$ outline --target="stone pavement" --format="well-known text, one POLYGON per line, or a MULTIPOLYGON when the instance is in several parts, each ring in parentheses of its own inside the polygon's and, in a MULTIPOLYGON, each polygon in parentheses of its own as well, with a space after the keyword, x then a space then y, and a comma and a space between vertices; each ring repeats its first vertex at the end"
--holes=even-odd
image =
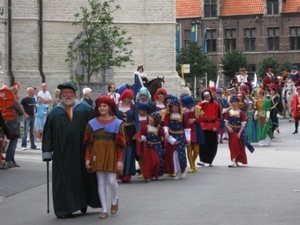
POLYGON ((0 221, 2 225, 61 224, 143 224, 147 225, 158 224, 197 224, 220 225, 234 224, 249 225, 296 225, 300 222, 300 134, 291 135, 294 130, 294 125, 286 120, 281 120, 280 134, 275 134, 275 138, 270 147, 259 147, 254 143, 255 150, 253 154, 247 151, 249 165, 238 168, 228 168, 227 166, 230 162, 227 141, 219 145, 218 153, 214 163, 214 167, 201 167, 197 173, 188 174, 184 180, 176 181, 166 176, 162 181, 152 181, 148 183, 135 177, 131 184, 119 183, 119 190, 120 208, 118 213, 103 220, 98 219, 99 209, 88 209, 87 215, 81 215, 78 211, 73 218, 62 220, 56 218, 53 212, 52 201, 50 196, 50 214, 46 214, 46 163, 41 162, 41 152, 34 150, 22 151, 19 143, 16 155, 16 160, 22 167, 0 171, 0 221))

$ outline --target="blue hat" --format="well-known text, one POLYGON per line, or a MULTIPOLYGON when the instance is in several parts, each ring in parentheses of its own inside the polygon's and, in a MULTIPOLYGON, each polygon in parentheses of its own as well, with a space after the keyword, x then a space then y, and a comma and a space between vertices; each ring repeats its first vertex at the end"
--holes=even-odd
POLYGON ((164 98, 163 102, 165 105, 165 103, 167 99, 172 99, 170 100, 174 99, 177 99, 177 97, 173 95, 169 94, 167 94, 164 98))
POLYGON ((118 90, 117 93, 121 95, 126 89, 128 89, 126 85, 121 86, 118 90))
POLYGON ((217 88, 216 93, 222 93, 223 89, 221 88, 217 88))
POLYGON ((297 70, 297 66, 292 66, 291 69, 296 70, 297 70))
POLYGON ((141 102, 141 104, 140 102, 137 106, 138 109, 141 109, 147 111, 147 112, 151 110, 150 106, 146 103, 141 102))
POLYGON ((186 96, 182 98, 181 101, 183 107, 194 107, 196 104, 191 96, 186 96))
POLYGON ((238 102, 238 97, 235 95, 234 95, 230 97, 230 102, 238 102))
POLYGON ((169 104, 170 107, 175 106, 180 106, 180 102, 179 102, 178 98, 174 99, 171 99, 170 106, 169 104))
POLYGON ((155 119, 153 120, 160 120, 161 119, 161 115, 157 112, 154 112, 149 115, 155 119))

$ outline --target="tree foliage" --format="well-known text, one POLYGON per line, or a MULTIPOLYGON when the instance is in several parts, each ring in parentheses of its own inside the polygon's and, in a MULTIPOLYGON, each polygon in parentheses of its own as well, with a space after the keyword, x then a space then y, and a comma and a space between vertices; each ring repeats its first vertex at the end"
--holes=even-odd
POLYGON ((257 75, 261 78, 263 78, 265 75, 268 68, 272 68, 274 70, 273 72, 276 76, 276 74, 280 74, 280 71, 278 62, 271 56, 270 56, 262 59, 258 64, 257 71, 257 75))
POLYGON ((231 79, 235 77, 235 75, 239 70, 241 68, 247 68, 248 62, 247 63, 247 59, 243 54, 243 52, 237 50, 233 50, 231 51, 226 53, 224 57, 221 60, 222 65, 223 73, 226 77, 231 79))
POLYGON ((284 62, 279 64, 279 70, 282 71, 282 70, 286 71, 290 71, 291 69, 292 63, 288 61, 284 61, 284 62))
POLYGON ((201 46, 198 46, 196 42, 189 41, 188 40, 186 48, 181 48, 176 61, 177 65, 177 70, 178 74, 181 74, 181 65, 184 64, 190 64, 190 74, 186 75, 190 78, 192 78, 195 76, 199 78, 205 78, 205 73, 207 73, 208 79, 209 80, 216 80, 217 74, 217 67, 214 62, 205 55, 202 54, 202 50, 201 46))
POLYGON ((85 7, 80 7, 81 13, 74 14, 75 20, 71 25, 79 26, 82 30, 81 34, 77 36, 73 42, 68 46, 69 50, 67 54, 68 55, 67 62, 77 62, 84 67, 87 78, 87 84, 89 87, 91 76, 100 72, 104 72, 113 67, 125 67, 125 63, 134 63, 131 59, 132 55, 132 51, 127 48, 132 42, 132 37, 126 37, 127 32, 114 24, 112 14, 116 11, 120 9, 120 5, 113 5, 115 0, 100 1, 102 0, 88 0, 89 4, 89 8, 85 7))

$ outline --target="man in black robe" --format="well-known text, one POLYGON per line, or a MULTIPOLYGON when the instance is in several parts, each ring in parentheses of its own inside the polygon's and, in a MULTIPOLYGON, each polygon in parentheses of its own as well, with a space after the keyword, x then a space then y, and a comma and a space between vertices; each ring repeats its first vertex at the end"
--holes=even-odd
POLYGON ((53 202, 55 214, 58 218, 66 218, 71 216, 75 212, 79 210, 84 214, 89 206, 95 208, 101 207, 97 190, 97 182, 95 174, 87 173, 84 160, 84 148, 83 141, 85 128, 89 120, 94 117, 93 110, 90 106, 86 105, 75 99, 77 87, 72 83, 66 82, 59 85, 61 101, 56 107, 52 109, 48 116, 44 127, 42 147, 43 157, 43 161, 49 161, 53 160, 52 165, 52 182, 53 202))

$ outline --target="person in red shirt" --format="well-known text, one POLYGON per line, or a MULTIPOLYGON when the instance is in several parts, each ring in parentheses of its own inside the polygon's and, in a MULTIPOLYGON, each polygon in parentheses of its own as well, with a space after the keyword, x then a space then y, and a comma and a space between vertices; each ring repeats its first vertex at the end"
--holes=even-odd
POLYGON ((300 86, 298 86, 297 89, 297 94, 294 95, 292 99, 291 106, 291 110, 295 123, 295 131, 292 133, 294 134, 298 133, 298 128, 300 117, 300 86))
POLYGON ((212 166, 213 161, 216 155, 218 147, 217 132, 221 119, 222 116, 221 109, 218 103, 213 99, 212 94, 210 90, 206 90, 201 94, 202 100, 202 101, 198 103, 198 106, 202 107, 202 109, 204 113, 200 120, 202 129, 203 129, 205 138, 205 143, 201 145, 200 146, 201 151, 200 152, 200 163, 197 164, 204 167, 206 162, 210 166, 212 166))

